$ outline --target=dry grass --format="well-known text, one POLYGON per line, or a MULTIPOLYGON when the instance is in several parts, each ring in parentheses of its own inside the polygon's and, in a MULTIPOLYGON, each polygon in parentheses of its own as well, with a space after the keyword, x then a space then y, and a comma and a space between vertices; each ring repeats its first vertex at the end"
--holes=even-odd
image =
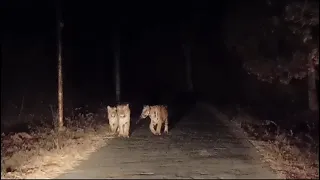
MULTIPOLYGON (((88 113, 75 115, 71 118, 65 118, 66 127, 64 131, 60 132, 53 131, 52 124, 42 123, 41 127, 34 128, 28 133, 25 132, 11 133, 6 134, 2 133, 1 138, 1 178, 19 179, 32 178, 53 178, 66 171, 69 170, 78 165, 81 160, 87 159, 90 154, 106 144, 110 138, 113 138, 110 132, 105 115, 105 108, 101 114, 96 114, 88 113)), ((56 122, 56 117, 54 111, 52 115, 54 122, 56 122)), ((31 121, 29 121, 30 127, 34 127, 31 121)))
MULTIPOLYGON (((268 162, 273 170, 280 174, 282 178, 293 179, 319 179, 319 141, 317 137, 313 136, 308 132, 296 132, 291 129, 286 129, 282 128, 273 121, 261 121, 246 113, 242 110, 238 109, 238 113, 232 119, 238 126, 244 129, 245 133, 249 138, 250 142, 258 149, 262 156, 264 161, 268 162)), ((317 131, 316 135, 318 135, 317 131)))

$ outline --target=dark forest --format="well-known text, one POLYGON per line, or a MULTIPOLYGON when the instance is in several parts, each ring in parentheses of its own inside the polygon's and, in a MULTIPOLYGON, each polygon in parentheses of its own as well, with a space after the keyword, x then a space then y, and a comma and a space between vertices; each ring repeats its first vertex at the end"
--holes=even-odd
MULTIPOLYGON (((221 147, 217 140, 229 136, 237 142, 243 141, 233 131, 240 130, 246 142, 252 143, 252 149, 257 149, 265 162, 279 178, 319 178, 319 137, 318 73, 319 59, 319 2, 311 0, 203 1, 71 1, 5 0, 0 2, 1 12, 1 139, 2 178, 80 178, 80 174, 65 175, 69 170, 61 165, 60 174, 46 171, 46 164, 63 162, 61 154, 69 154, 67 161, 74 162, 70 154, 76 154, 81 159, 90 147, 94 152, 84 164, 88 164, 100 152, 119 158, 118 152, 124 155, 115 162, 122 172, 103 168, 106 164, 96 168, 100 172, 95 175, 84 175, 90 178, 142 178, 135 175, 127 175, 130 168, 134 173, 144 166, 142 151, 164 153, 169 156, 174 152, 171 148, 162 149, 165 144, 183 149, 175 158, 190 157, 191 149, 203 148, 210 152, 216 147, 221 147), (117 107, 128 103, 129 110, 130 138, 116 137, 112 131, 109 107, 117 107), (168 117, 169 133, 158 136, 148 130, 155 118, 147 114, 147 120, 140 120, 147 104, 151 107, 165 107, 168 117), (131 167, 121 164, 128 149, 140 157, 138 165, 131 167), (57 75, 60 69, 62 74, 63 100, 58 102, 59 79, 57 75), (143 150, 134 146, 140 143, 146 143, 143 150), (110 147, 123 148, 113 152, 110 147), (44 155, 54 160, 43 160, 44 155), (59 57, 63 68, 59 69, 59 57), (32 160, 38 156, 38 163, 32 160), (35 167, 41 160, 41 167, 35 167), (189 141, 191 137, 200 139, 189 141), (221 138, 212 134, 221 134, 221 138), (208 138, 206 142, 199 140, 208 138)), ((159 163, 154 162, 153 167, 150 178, 159 178, 161 173, 167 174, 170 179, 179 176, 169 176, 170 172, 161 168, 159 163)), ((210 157, 202 162, 189 159, 190 167, 209 168, 210 157)), ((208 170, 206 175, 197 178, 225 177, 217 170, 208 170)), ((274 178, 263 174, 262 170, 254 170, 255 176, 227 176, 235 178, 245 177, 274 178)), ((176 172, 188 171, 181 162, 173 166, 176 172)), ((117 117, 121 123, 121 111, 117 109, 117 117)), ((196 177, 187 173, 180 177, 196 177)), ((83 165, 79 165, 83 170, 90 171, 83 165)), ((230 158, 236 156, 229 153, 226 157, 230 158)), ((234 146, 225 145, 231 151, 234 146)), ((164 121, 162 114, 158 118, 164 121)), ((245 173, 250 170, 238 170, 245 173)), ((68 166, 77 169, 75 165, 68 166)))

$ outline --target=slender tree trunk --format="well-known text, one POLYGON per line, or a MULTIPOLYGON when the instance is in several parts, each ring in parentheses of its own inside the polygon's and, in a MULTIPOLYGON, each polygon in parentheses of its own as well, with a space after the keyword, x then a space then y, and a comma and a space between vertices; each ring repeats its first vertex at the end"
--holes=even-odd
POLYGON ((183 44, 183 49, 185 58, 186 66, 185 65, 186 69, 186 77, 188 92, 193 92, 193 88, 192 73, 192 68, 190 52, 190 48, 189 44, 183 44))
MULTIPOLYGON (((5 74, 4 70, 3 66, 4 68, 4 47, 3 43, 4 45, 3 40, 0 46, 1 46, 0 58, 1 64, 2 69, 1 67, 1 96, 0 94, 1 99, 3 99, 3 93, 4 95, 3 91, 5 91, 6 94, 7 92, 3 85, 4 85, 6 80, 5 81, 4 74, 5 74)), ((4 104, 3 101, 1 101, 1 107, 5 107, 2 105, 4 104)))
POLYGON ((64 114, 63 109, 63 83, 62 64, 62 46, 61 33, 63 28, 63 24, 61 14, 60 4, 58 4, 57 9, 57 43, 58 49, 57 53, 58 61, 58 100, 58 130, 63 130, 63 124, 64 126, 63 119, 64 114))
POLYGON ((0 46, 1 46, 0 56, 1 68, 2 66, 1 73, 1 86, 2 84, 4 81, 2 80, 4 80, 3 76, 4 78, 3 74, 4 74, 3 68, 4 64, 4 47, 3 43, 4 45, 3 41, 0 46))
MULTIPOLYGON (((95 64, 96 73, 95 71, 96 80, 102 82, 106 81, 105 80, 105 77, 104 79, 102 68, 103 66, 96 61, 95 64)), ((104 55, 102 50, 101 48, 97 48, 96 46, 96 59, 102 59, 100 60, 104 59, 104 55)), ((99 87, 99 91, 98 89, 99 95, 102 93, 103 93, 104 89, 105 88, 99 87)))
POLYGON ((308 93, 309 109, 312 111, 317 111, 319 110, 318 101, 318 97, 316 87, 316 73, 314 65, 313 59, 315 56, 315 52, 311 52, 308 58, 309 63, 308 80, 308 93))
POLYGON ((119 103, 120 103, 121 87, 120 70, 120 38, 119 36, 115 36, 115 51, 114 49, 115 54, 114 58, 115 64, 115 84, 116 98, 116 102, 119 103))

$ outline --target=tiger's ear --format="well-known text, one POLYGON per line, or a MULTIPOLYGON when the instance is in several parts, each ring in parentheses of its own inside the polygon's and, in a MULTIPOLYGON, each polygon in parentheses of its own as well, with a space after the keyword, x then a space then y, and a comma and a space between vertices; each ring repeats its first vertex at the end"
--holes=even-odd
POLYGON ((125 104, 127 105, 125 106, 129 108, 129 104, 125 104))
POLYGON ((112 108, 108 105, 107 108, 109 110, 112 108))

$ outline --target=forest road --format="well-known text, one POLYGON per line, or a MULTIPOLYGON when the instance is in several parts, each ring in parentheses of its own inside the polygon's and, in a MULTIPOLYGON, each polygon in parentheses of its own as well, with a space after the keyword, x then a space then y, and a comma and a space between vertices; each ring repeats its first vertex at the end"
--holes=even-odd
POLYGON ((85 179, 118 178, 143 179, 202 179, 206 178, 215 179, 245 179, 249 178, 262 179, 274 179, 279 177, 264 163, 260 160, 261 158, 257 151, 244 136, 242 131, 230 125, 227 121, 219 119, 216 112, 211 110, 211 106, 203 103, 197 103, 189 112, 185 114, 177 124, 170 131, 168 135, 154 136, 150 131, 148 127, 149 120, 145 120, 141 125, 134 130, 130 138, 126 139, 120 138, 114 138, 105 146, 90 155, 89 159, 83 161, 76 168, 57 177, 56 179, 85 179))

